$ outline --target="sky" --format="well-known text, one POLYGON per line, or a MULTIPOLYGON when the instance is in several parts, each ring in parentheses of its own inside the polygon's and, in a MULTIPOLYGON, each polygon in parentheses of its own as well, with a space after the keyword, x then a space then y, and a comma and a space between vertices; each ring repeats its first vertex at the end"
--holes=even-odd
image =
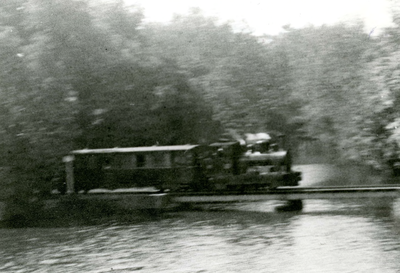
POLYGON ((211 0, 124 0, 130 4, 135 4, 142 7, 145 15, 145 21, 150 22, 167 22, 172 18, 174 14, 187 14, 191 7, 199 7, 202 11, 204 15, 216 17, 223 22, 230 21, 236 28, 249 30, 256 35, 268 34, 275 35, 282 31, 282 26, 287 25, 297 28, 305 27, 310 25, 319 26, 325 24, 329 25, 340 22, 353 23, 357 20, 362 20, 366 27, 365 31, 373 34, 377 34, 384 28, 390 26, 392 22, 390 10, 390 0, 262 0, 211 0))

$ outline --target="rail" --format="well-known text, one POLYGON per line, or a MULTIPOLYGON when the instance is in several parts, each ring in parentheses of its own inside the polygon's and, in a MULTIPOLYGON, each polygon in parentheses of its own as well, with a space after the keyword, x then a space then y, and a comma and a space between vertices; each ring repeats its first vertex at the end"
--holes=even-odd
POLYGON ((233 192, 226 192, 222 193, 214 192, 205 192, 179 193, 171 194, 173 202, 182 203, 201 203, 224 202, 256 201, 273 200, 295 200, 318 199, 331 199, 366 198, 396 198, 400 197, 400 186, 386 185, 375 185, 371 186, 360 186, 318 187, 283 187, 273 190, 263 191, 233 192))

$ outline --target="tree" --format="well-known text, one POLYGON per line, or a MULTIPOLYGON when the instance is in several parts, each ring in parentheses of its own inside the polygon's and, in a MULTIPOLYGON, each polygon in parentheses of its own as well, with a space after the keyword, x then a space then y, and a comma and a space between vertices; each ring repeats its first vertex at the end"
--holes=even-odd
POLYGON ((213 119, 222 124, 226 131, 235 131, 239 134, 267 130, 287 131, 292 116, 297 114, 299 106, 293 97, 287 77, 289 68, 286 59, 277 57, 263 40, 253 36, 249 33, 234 32, 228 24, 219 24, 215 19, 204 17, 199 10, 194 10, 188 17, 178 16, 168 25, 152 25, 146 29, 148 40, 149 50, 167 58, 174 59, 184 72, 196 86, 200 86, 205 92, 205 99, 212 106, 214 114, 213 119))

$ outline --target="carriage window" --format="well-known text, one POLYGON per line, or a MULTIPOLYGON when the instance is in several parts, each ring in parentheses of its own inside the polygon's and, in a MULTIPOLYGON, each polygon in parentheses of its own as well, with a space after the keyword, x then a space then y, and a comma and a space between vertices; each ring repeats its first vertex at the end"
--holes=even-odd
POLYGON ((178 152, 173 154, 173 163, 178 166, 185 165, 191 165, 192 163, 193 157, 192 153, 188 153, 178 152))
POLYGON ((171 154, 169 153, 162 153, 157 157, 156 162, 158 167, 171 167, 171 154))
POLYGON ((145 167, 149 168, 154 167, 154 163, 153 162, 154 160, 152 155, 150 154, 146 154, 145 157, 145 167))
POLYGON ((168 153, 164 154, 164 163, 165 167, 171 167, 172 164, 171 159, 171 153, 168 153))
POLYGON ((145 166, 149 168, 156 168, 171 167, 171 157, 169 153, 150 153, 145 155, 145 166))

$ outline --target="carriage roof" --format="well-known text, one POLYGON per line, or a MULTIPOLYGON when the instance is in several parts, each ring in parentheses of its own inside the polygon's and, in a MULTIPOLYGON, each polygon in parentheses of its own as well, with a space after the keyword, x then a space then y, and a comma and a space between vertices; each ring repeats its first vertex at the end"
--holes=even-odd
POLYGON ((197 145, 172 145, 168 146, 159 146, 137 147, 112 148, 94 149, 87 149, 75 150, 70 153, 74 155, 97 154, 109 154, 128 153, 132 153, 155 152, 159 152, 182 151, 186 151, 191 150, 199 146, 197 145))

